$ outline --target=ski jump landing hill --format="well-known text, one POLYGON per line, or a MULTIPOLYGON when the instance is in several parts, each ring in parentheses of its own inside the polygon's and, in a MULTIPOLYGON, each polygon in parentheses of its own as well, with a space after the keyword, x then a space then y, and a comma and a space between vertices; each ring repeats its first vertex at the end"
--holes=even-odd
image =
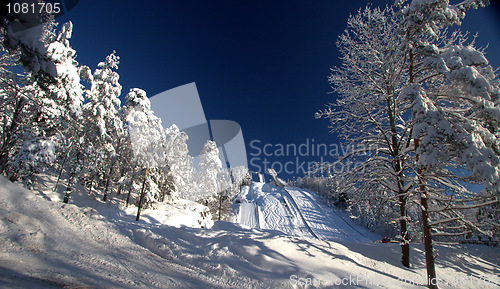
POLYGON ((365 243, 371 243, 375 240, 380 240, 380 236, 357 224, 344 212, 337 208, 326 206, 317 193, 295 187, 288 186, 280 187, 262 182, 255 182, 249 186, 242 187, 241 192, 237 199, 239 207, 237 217, 237 222, 252 228, 280 231, 285 234, 305 238, 312 238, 326 240, 365 243))

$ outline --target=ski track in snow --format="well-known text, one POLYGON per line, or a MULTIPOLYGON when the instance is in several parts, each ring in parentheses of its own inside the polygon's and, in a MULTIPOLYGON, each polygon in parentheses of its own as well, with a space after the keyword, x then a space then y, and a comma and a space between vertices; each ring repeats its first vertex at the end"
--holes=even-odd
POLYGON ((294 220, 293 225, 296 229, 295 228, 295 232, 300 232, 301 237, 313 238, 317 238, 319 239, 318 235, 314 232, 307 222, 302 213, 297 203, 293 197, 285 190, 283 190, 282 193, 283 200, 288 208, 293 220, 294 220))
POLYGON ((358 242, 364 243, 368 243, 374 240, 379 240, 380 236, 379 236, 363 227, 356 224, 350 220, 346 213, 335 207, 328 207, 320 200, 319 195, 310 191, 306 190, 299 191, 304 195, 308 197, 313 203, 317 204, 322 213, 334 224, 338 225, 338 228, 344 235, 349 236, 350 239, 354 239, 358 242))
POLYGON ((238 223, 247 224, 247 226, 249 226, 253 228, 257 228, 259 227, 258 222, 258 211, 257 206, 253 203, 245 203, 240 203, 240 207, 238 223))
POLYGON ((262 207, 261 211, 262 213, 260 228, 263 229, 275 230, 283 232, 287 234, 292 234, 293 227, 289 217, 286 213, 286 209, 283 205, 276 197, 268 195, 264 195, 261 200, 266 205, 262 207))
POLYGON ((370 232, 356 224, 347 217, 341 217, 342 213, 323 204, 321 200, 317 194, 306 190, 293 187, 280 188, 261 183, 254 183, 242 192, 239 210, 239 223, 243 224, 252 228, 259 228, 279 231, 289 235, 305 238, 315 238, 323 240, 342 241, 366 243, 371 243, 373 240, 380 239, 380 236, 370 232), (260 219, 259 223, 255 220, 260 219), (257 210, 253 209, 257 206, 257 210))
POLYGON ((319 198, 315 200, 312 196, 312 193, 305 190, 291 187, 286 187, 285 190, 296 202, 301 209, 301 213, 311 229, 318 239, 340 241, 351 241, 355 242, 368 243, 372 241, 367 238, 354 228, 356 225, 338 217, 333 219, 327 212, 327 210, 332 210, 332 208, 322 208, 319 198))

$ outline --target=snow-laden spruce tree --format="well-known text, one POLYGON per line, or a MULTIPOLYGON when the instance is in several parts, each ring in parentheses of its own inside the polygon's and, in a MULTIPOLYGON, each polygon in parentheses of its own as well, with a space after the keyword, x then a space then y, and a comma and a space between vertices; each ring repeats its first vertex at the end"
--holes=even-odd
MULTIPOLYGON (((12 179, 31 175, 37 172, 36 163, 52 162, 51 158, 45 158, 41 155, 52 155, 53 150, 46 147, 48 154, 42 153, 44 145, 38 145, 35 136, 29 132, 29 124, 32 117, 33 103, 33 89, 38 79, 39 74, 47 75, 46 79, 51 79, 56 74, 54 64, 48 60, 47 51, 49 39, 43 35, 53 35, 53 24, 40 25, 28 30, 23 15, 13 15, 9 17, 2 17, 0 25, 0 144, 0 173, 10 175, 12 179), (41 63, 48 65, 43 65, 48 71, 42 71, 41 63), (20 151, 24 152, 21 157, 17 157, 20 151)), ((39 143, 48 144, 44 139, 39 139, 39 143)))
POLYGON ((149 204, 158 200, 159 196, 159 190, 157 185, 148 173, 149 169, 164 167, 166 158, 166 141, 164 129, 161 123, 161 119, 157 117, 151 109, 151 104, 147 96, 145 91, 134 87, 126 96, 125 110, 129 141, 133 152, 133 157, 137 166, 144 171, 141 190, 138 203, 138 211, 136 220, 139 220, 141 211, 144 203, 149 204))
POLYGON ((401 92, 399 98, 411 101, 411 113, 414 126, 411 136, 415 153, 415 191, 420 195, 427 270, 428 288, 437 288, 437 279, 434 264, 433 237, 468 235, 473 232, 491 236, 498 232, 499 224, 498 201, 500 194, 500 145, 499 141, 500 107, 500 83, 482 51, 458 32, 448 33, 447 26, 460 25, 467 9, 482 7, 489 1, 473 0, 450 4, 447 0, 415 1, 398 1, 402 33, 405 37, 406 68, 408 72, 408 83, 401 92), (486 221, 470 213, 480 208, 489 211, 490 216, 486 221), (480 184, 483 188, 477 189, 469 185, 480 184))
POLYGON ((218 191, 215 200, 215 206, 212 205, 211 209, 215 207, 215 213, 212 209, 212 215, 217 216, 217 220, 228 220, 231 215, 230 207, 233 202, 235 196, 239 191, 236 190, 236 187, 232 177, 230 169, 224 168, 218 173, 217 179, 217 189, 218 191))
POLYGON ((199 161, 197 169, 196 181, 198 188, 198 194, 196 195, 194 200, 205 205, 210 209, 212 216, 218 216, 219 221, 221 217, 222 205, 219 198, 222 196, 220 179, 222 175, 223 167, 219 155, 219 151, 217 145, 214 141, 208 140, 204 145, 199 157, 199 161))
POLYGON ((166 134, 166 159, 169 170, 168 171, 169 177, 172 181, 174 190, 172 194, 174 198, 179 197, 191 200, 198 200, 197 191, 198 193, 197 186, 195 179, 196 173, 194 166, 193 159, 189 154, 187 143, 188 135, 184 132, 180 131, 178 127, 174 124, 165 130, 166 134))
MULTIPOLYGON (((80 148, 81 141, 79 132, 81 132, 83 127, 82 114, 82 107, 84 99, 84 87, 81 83, 81 68, 76 61, 76 51, 70 47, 69 40, 72 34, 73 26, 70 21, 63 26, 53 42, 49 44, 47 49, 49 59, 52 59, 55 64, 57 73, 56 81, 50 83, 45 87, 42 86, 35 89, 36 94, 47 95, 40 102, 43 107, 40 114, 35 114, 38 119, 43 119, 43 123, 33 122, 33 128, 40 131, 53 131, 58 139, 58 156, 69 156, 70 160, 70 171, 67 183, 67 190, 64 198, 64 202, 68 202, 72 187, 78 180, 79 173, 81 170, 80 164, 78 159, 71 155, 71 151, 77 151, 80 149, 71 150, 72 146, 80 148), (51 119, 52 125, 47 121, 51 119)), ((67 157, 59 157, 59 160, 64 159, 63 163, 60 165, 62 170, 67 157)))
POLYGON ((339 194, 347 194, 352 202, 352 209, 363 217, 365 223, 373 225, 373 230, 382 227, 371 220, 377 220, 381 225, 398 224, 401 238, 402 264, 408 268, 410 263, 409 254, 409 207, 411 182, 408 178, 409 150, 412 125, 408 114, 409 102, 398 97, 407 80, 407 72, 405 68, 405 51, 401 49, 403 37, 399 32, 399 20, 391 8, 372 8, 368 7, 349 17, 346 30, 339 38, 337 44, 341 54, 342 66, 332 68, 329 80, 333 90, 338 96, 337 102, 329 104, 327 109, 317 113, 315 117, 324 117, 330 119, 332 132, 337 132, 343 141, 343 146, 349 148, 348 152, 327 168, 323 167, 318 168, 333 173, 337 181, 336 186, 339 194))
POLYGON ((16 139, 25 117, 22 112, 28 102, 28 99, 21 90, 21 87, 25 85, 28 81, 26 73, 20 67, 20 61, 21 51, 6 48, 4 43, 5 39, 5 27, 1 27, 0 34, 0 63, 0 173, 4 173, 6 166, 12 155, 13 149, 16 145, 16 139), (15 69, 20 71, 16 73, 15 69))
POLYGON ((210 140, 205 143, 200 154, 197 172, 197 176, 196 180, 198 185, 198 194, 196 197, 196 201, 203 200, 210 197, 214 196, 218 193, 218 189, 217 178, 222 169, 222 163, 219 157, 219 151, 215 142, 210 140))
POLYGON ((85 121, 88 125, 85 129, 85 140, 88 145, 92 144, 94 156, 88 156, 94 160, 95 167, 92 174, 88 177, 91 179, 95 176, 104 184, 104 194, 103 199, 106 201, 115 167, 119 157, 118 152, 125 143, 124 133, 125 133, 120 113, 120 108, 121 102, 119 98, 122 88, 118 81, 119 77, 118 73, 114 70, 118 69, 119 58, 114 52, 107 56, 105 61, 98 64, 98 67, 93 74, 88 76, 91 86, 86 95, 88 101, 84 104, 85 121))
MULTIPOLYGON (((15 178, 27 176, 38 172, 45 167, 53 165, 56 155, 60 153, 70 132, 75 130, 80 122, 83 93, 83 87, 80 83, 80 78, 78 64, 75 60, 76 53, 70 46, 69 42, 72 32, 72 26, 71 22, 64 24, 57 33, 53 21, 32 29, 15 33, 10 30, 5 34, 9 37, 2 42, 10 49, 19 49, 19 65, 23 65, 26 69, 26 81, 15 89, 17 97, 8 103, 10 116, 6 119, 2 149, 0 160, 0 170, 4 171, 9 166, 8 174, 15 178), (41 33, 33 33, 40 29, 41 33)), ((11 83, 9 87, 14 88, 11 83)))
POLYGON ((234 185, 236 186, 239 191, 240 186, 249 185, 251 182, 251 175, 247 167, 243 166, 239 166, 235 167, 231 167, 230 170, 234 185))
POLYGON ((243 166, 227 169, 222 166, 217 145, 214 141, 209 140, 205 144, 200 154, 196 179, 198 187, 198 194, 195 200, 207 206, 208 206, 213 216, 217 216, 217 220, 229 220, 230 214, 230 207, 234 198, 239 192, 241 186, 250 182, 251 177, 247 168, 243 166))
MULTIPOLYGON (((64 24, 55 41, 48 46, 48 56, 53 59, 56 66, 57 73, 56 82, 48 85, 47 90, 55 95, 55 99, 46 100, 42 101, 46 115, 60 118, 54 122, 54 128, 59 133, 58 155, 68 155, 68 148, 72 148, 72 143, 76 147, 80 147, 81 141, 80 136, 78 132, 82 131, 83 124, 82 117, 82 106, 84 99, 84 87, 81 83, 81 68, 76 61, 76 51, 70 47, 69 39, 72 37, 73 26, 71 22, 64 24)), ((67 191, 65 195, 64 201, 68 202, 71 189, 78 180, 78 175, 81 170, 78 160, 70 159, 73 161, 70 167, 71 172, 67 184, 67 191)), ((47 91, 42 88, 37 91, 47 91)), ((40 123, 34 125, 40 128, 40 123)), ((65 167, 61 163, 61 170, 65 167)), ((43 117, 47 120, 51 117, 43 117)))

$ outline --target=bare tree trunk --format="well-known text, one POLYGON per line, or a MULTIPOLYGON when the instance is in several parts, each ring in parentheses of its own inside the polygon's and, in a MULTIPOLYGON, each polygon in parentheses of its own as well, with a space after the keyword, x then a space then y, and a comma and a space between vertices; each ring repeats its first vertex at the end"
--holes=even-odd
MULTIPOLYGON (((68 179, 68 181, 64 198, 63 202, 65 203, 69 203, 69 201, 72 190, 76 176, 77 173, 75 168, 73 168, 68 179)), ((78 166, 79 164, 81 153, 82 152, 78 152, 76 156, 76 161, 75 166, 78 166)))
MULTIPOLYGON (((429 222, 428 201, 428 196, 426 187, 425 182, 422 177, 423 170, 419 168, 417 171, 418 174, 419 186, 421 197, 421 202, 422 218, 424 238, 424 245, 426 262, 427 278, 428 288, 434 289, 438 288, 437 284, 437 280, 434 259, 431 230, 431 226, 429 222)), ((409 49, 409 83, 414 83, 414 62, 415 60, 413 50, 409 49)), ((416 153, 419 146, 419 139, 414 139, 414 148, 416 153)), ((416 157, 416 162, 418 162, 419 156, 417 152, 416 157)))
MULTIPOLYGON (((120 180, 124 177, 125 173, 125 167, 126 166, 122 165, 120 171, 120 180)), ((123 182, 122 182, 119 187, 119 189, 117 193, 117 195, 121 195, 123 188, 123 182)))
POLYGON ((107 177, 106 178, 105 188, 104 192, 103 201, 106 202, 107 200, 109 189, 111 181, 111 177, 116 160, 110 164, 110 166, 107 177))
POLYGON ((161 186, 160 192, 161 194, 161 202, 164 202, 166 193, 168 192, 166 192, 168 181, 168 180, 169 179, 165 178, 161 186))
POLYGON ((407 204, 407 200, 405 196, 399 196, 400 210, 400 217, 401 215, 400 226, 401 240, 402 242, 401 247, 402 255, 401 259, 402 265, 408 268, 410 267, 410 252, 409 237, 407 225, 407 218, 406 220, 407 215, 406 208, 407 204))
POLYGON ((69 157, 69 155, 71 151, 71 145, 70 147, 64 158, 62 163, 61 166, 60 172, 59 172, 57 180, 55 185, 53 191, 56 192, 64 169, 64 166, 69 157))
POLYGON ((139 201, 137 214, 136 219, 136 221, 139 221, 140 217, 140 215, 144 199, 145 193, 145 188, 147 177, 148 171, 148 167, 146 167, 145 170, 144 179, 142 187, 139 201))
POLYGON ((136 165, 134 165, 132 174, 131 178, 128 192, 126 200, 126 207, 128 207, 130 200, 131 192, 133 187, 133 183, 135 178, 136 169, 136 165))
MULTIPOLYGON (((391 108, 391 104, 388 100, 388 107, 390 112, 389 116, 391 125, 392 139, 392 143, 395 161, 395 168, 398 173, 397 177, 398 177, 400 216, 400 231, 402 244, 401 245, 401 250, 402 254, 401 261, 402 265, 408 268, 410 267, 410 244, 407 220, 407 206, 408 198, 406 195, 407 191, 404 190, 403 169, 404 164, 400 157, 399 145, 397 139, 397 133, 395 115, 394 108, 395 110, 395 105, 391 108)), ((413 52, 410 48, 409 53, 409 82, 414 83, 414 57, 413 52)))
POLYGON ((222 214, 222 210, 223 196, 223 190, 220 191, 219 200, 218 217, 218 221, 221 221, 222 214))
POLYGON ((65 157, 61 165, 60 172, 59 172, 57 180, 53 190, 53 192, 56 192, 64 169, 64 165, 66 161, 67 158, 65 157))
MULTIPOLYGON (((435 268, 435 259, 433 250, 432 239, 431 227, 429 218, 428 205, 428 196, 426 187, 425 182, 422 177, 423 169, 420 168, 417 170, 419 183, 419 188, 421 196, 420 200, 421 204, 421 209, 424 239, 424 244, 426 264, 428 288, 434 289, 438 289, 437 282, 437 276, 435 268)), ((415 138, 415 152, 419 145, 419 140, 415 138)), ((416 159, 418 162, 418 153, 416 159)))
POLYGON ((99 184, 97 179, 98 178, 94 176, 96 175, 92 175, 92 177, 90 179, 90 187, 88 188, 90 196, 94 190, 97 196, 97 190, 94 189, 97 188, 98 188, 99 184), (95 186, 94 187, 94 182, 96 182, 95 186))
POLYGON ((397 177, 398 193, 400 213, 400 224, 401 248, 402 255, 401 260, 402 265, 408 268, 410 267, 410 258, 409 237, 407 223, 407 200, 406 191, 404 190, 403 169, 403 160, 401 160, 400 152, 399 148, 400 144, 397 137, 397 132, 395 116, 395 104, 391 103, 390 99, 387 100, 388 115, 390 123, 392 136, 391 139, 392 155, 395 170, 397 173, 397 177))
POLYGON ((431 227, 429 223, 428 202, 428 198, 427 194, 425 190, 425 185, 420 185, 424 187, 424 191, 421 191, 422 218, 424 238, 424 243, 426 263, 427 275, 428 288, 436 289, 438 288, 437 284, 437 280, 435 266, 433 248, 432 242, 431 227))

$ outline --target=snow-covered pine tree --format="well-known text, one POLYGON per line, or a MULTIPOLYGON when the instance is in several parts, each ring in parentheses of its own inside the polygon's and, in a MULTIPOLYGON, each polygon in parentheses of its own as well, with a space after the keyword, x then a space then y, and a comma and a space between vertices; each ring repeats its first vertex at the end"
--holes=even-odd
POLYGON ((251 183, 252 179, 251 180, 251 175, 247 167, 243 166, 239 166, 237 167, 232 167, 231 166, 230 171, 234 184, 238 187, 238 191, 241 186, 248 185, 251 183))
POLYGON ((488 1, 482 0, 464 1, 454 5, 445 0, 423 1, 398 1, 405 40, 405 49, 407 58, 408 84, 402 91, 400 97, 411 102, 411 109, 414 126, 412 133, 416 158, 415 173, 417 177, 415 189, 420 195, 427 270, 428 288, 437 288, 437 278, 434 264, 433 237, 470 234, 471 229, 490 236, 493 232, 483 229, 478 221, 470 218, 473 215, 466 212, 481 207, 489 208, 498 202, 500 186, 499 127, 500 120, 499 95, 499 82, 481 50, 476 49, 473 42, 468 42, 460 33, 455 32, 448 36, 447 27, 460 24, 468 9, 487 6, 488 1), (473 190, 468 184, 482 183, 483 190, 473 190), (444 226, 446 231, 436 231, 437 226, 444 226))
POLYGON ((189 153, 187 144, 188 136, 185 132, 181 132, 177 126, 174 124, 165 130, 167 139, 166 148, 166 159, 169 169, 168 173, 173 183, 174 190, 172 193, 174 198, 179 197, 195 201, 198 199, 197 192, 197 185, 195 181, 195 170, 192 157, 187 153, 189 153))
POLYGON ((407 178, 411 125, 409 117, 405 112, 408 108, 409 102, 397 97, 406 82, 405 57, 400 48, 403 42, 402 36, 398 33, 399 25, 398 19, 391 8, 380 9, 367 7, 348 19, 348 26, 337 42, 341 54, 342 66, 333 68, 329 78, 333 91, 339 95, 337 102, 329 104, 327 109, 317 113, 316 117, 329 118, 333 132, 338 132, 348 152, 327 168, 323 167, 318 168, 334 173, 339 194, 348 194, 355 211, 366 216, 367 220, 375 219, 386 224, 399 222, 403 266, 410 267, 409 252, 409 203, 411 195, 411 183, 407 178))
POLYGON ((16 137, 23 122, 23 117, 22 112, 29 99, 21 93, 21 87, 25 85, 27 81, 27 76, 25 71, 20 68, 20 60, 21 52, 16 49, 8 49, 5 45, 5 25, 0 26, 0 107, 0 173, 4 173, 7 163, 10 159, 16 143, 16 137))
MULTIPOLYGON (((29 88, 38 81, 51 80, 51 76, 55 76, 55 66, 47 57, 48 36, 53 35, 53 22, 42 25, 30 26, 35 22, 39 24, 34 17, 20 14, 2 18, 0 25, 1 34, 0 38, 1 44, 0 72, 1 76, 0 110, 2 117, 0 121, 1 126, 0 155, 0 172, 10 174, 13 179, 18 177, 16 172, 23 174, 19 169, 12 169, 13 161, 23 147, 26 155, 18 159, 14 164, 29 174, 34 173, 32 166, 26 163, 38 159, 34 157, 29 161, 27 149, 28 145, 23 146, 23 140, 22 135, 26 133, 26 124, 29 124, 32 115, 29 111, 33 108, 31 103, 33 96, 29 88), (6 171, 10 168, 10 173, 6 171)), ((37 146, 36 141, 28 146, 33 149, 37 146)))
POLYGON ((54 38, 55 41, 49 44, 47 49, 49 58, 55 63, 57 74, 56 81, 47 85, 46 87, 37 88, 36 92, 48 94, 41 101, 42 108, 40 114, 36 114, 37 119, 34 123, 35 127, 45 131, 49 131, 48 124, 48 120, 52 120, 52 124, 50 128, 55 132, 58 139, 57 147, 59 159, 64 161, 61 164, 61 170, 63 169, 63 165, 68 155, 70 158, 70 173, 68 179, 64 201, 68 203, 72 188, 78 179, 78 175, 81 170, 80 163, 81 159, 73 160, 74 155, 80 156, 80 146, 82 141, 78 132, 82 131, 82 107, 84 96, 84 88, 82 84, 80 75, 82 71, 75 59, 76 55, 76 51, 71 48, 69 41, 72 34, 73 26, 70 21, 62 26, 61 30, 54 38), (76 152, 72 156, 71 152, 76 152), (42 119, 41 123, 37 120, 42 119))
POLYGON ((210 140, 205 143, 200 154, 199 159, 197 174, 198 195, 196 197, 196 201, 200 201, 212 197, 218 193, 218 187, 217 180, 218 176, 222 169, 222 163, 219 157, 219 151, 215 142, 210 140))
POLYGON ((132 149, 134 159, 138 167, 144 171, 143 176, 141 190, 138 203, 138 211, 136 220, 140 219, 141 210, 144 204, 150 204, 157 201, 159 193, 158 186, 147 172, 151 169, 164 167, 166 164, 166 142, 165 133, 161 123, 161 119, 157 117, 151 109, 151 104, 147 96, 145 91, 134 87, 126 96, 125 111, 126 119, 126 123, 130 145, 132 149))
MULTIPOLYGON (((219 221, 224 220, 228 220, 230 215, 230 207, 235 196, 236 192, 235 186, 233 182, 230 170, 224 167, 219 173, 217 177, 217 194, 215 200, 215 206, 216 210, 215 215, 219 221)), ((211 214, 214 214, 213 210, 211 214)))
POLYGON ((82 91, 78 69, 78 63, 74 60, 75 52, 69 45, 72 29, 71 22, 64 24, 57 34, 54 21, 16 34, 11 29, 6 32, 7 37, 2 43, 11 50, 19 49, 19 65, 23 65, 27 69, 25 82, 16 88, 16 97, 10 106, 11 115, 6 122, 8 130, 3 130, 5 138, 3 142, 0 163, 1 170, 5 172, 6 166, 9 166, 9 173, 13 178, 30 176, 47 166, 52 166, 56 155, 64 144, 68 132, 74 130, 81 115, 82 91), (9 151, 6 155, 4 149, 9 151))
POLYGON ((92 144, 95 153, 94 158, 98 157, 100 161, 94 161, 95 168, 93 174, 89 176, 91 180, 94 175, 100 177, 97 181, 104 184, 103 200, 106 201, 114 173, 114 169, 119 157, 118 152, 121 146, 125 145, 124 131, 123 124, 120 113, 120 108, 121 102, 119 98, 122 88, 118 81, 119 77, 118 73, 114 70, 118 69, 119 58, 114 52, 107 56, 105 61, 98 64, 98 68, 90 78, 91 88, 86 94, 88 101, 84 104, 84 109, 87 126, 84 138, 87 144, 92 144))
POLYGON ((2 72, 2 76, 4 76, 0 94, 0 112, 2 116, 0 121, 1 126, 0 151, 0 173, 5 173, 8 169, 8 165, 17 152, 20 144, 19 137, 22 133, 27 122, 29 117, 27 106, 29 100, 22 87, 15 83, 17 81, 7 78, 11 75, 2 72))
POLYGON ((225 220, 229 219, 230 207, 235 196, 239 191, 240 187, 245 184, 250 184, 251 177, 247 168, 242 166, 229 169, 223 168, 217 145, 214 141, 209 140, 205 144, 200 154, 196 179, 198 187, 198 194, 195 200, 209 207, 213 217, 216 216, 218 220, 225 220))
POLYGON ((118 157, 116 165, 119 169, 118 179, 117 182, 119 186, 118 191, 118 195, 125 193, 127 194, 126 205, 128 206, 130 200, 130 196, 132 185, 136 176, 136 170, 137 164, 133 157, 133 149, 131 145, 127 130, 125 124, 126 123, 125 116, 126 106, 122 106, 119 112, 124 128, 122 138, 120 142, 119 150, 117 152, 118 157))

